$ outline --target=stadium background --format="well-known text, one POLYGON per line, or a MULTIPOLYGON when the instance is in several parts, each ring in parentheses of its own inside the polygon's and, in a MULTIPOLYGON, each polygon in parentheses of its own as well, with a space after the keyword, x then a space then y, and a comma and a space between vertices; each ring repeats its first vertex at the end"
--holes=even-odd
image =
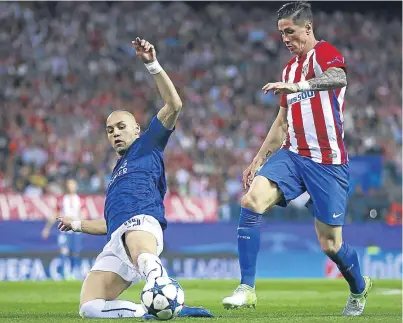
MULTIPOLYGON (((239 276, 236 255, 236 224, 242 192, 240 176, 260 146, 277 112, 279 99, 271 95, 263 96, 260 90, 264 83, 278 79, 283 65, 291 56, 280 41, 276 26, 275 12, 280 2, 219 3, 201 2, 177 3, 118 2, 100 3, 70 2, 0 3, 2 46, 0 52, 0 280, 24 280, 61 279, 55 227, 48 241, 40 239, 45 217, 54 216, 56 196, 62 193, 65 178, 74 177, 85 202, 83 213, 88 218, 102 217, 103 193, 115 161, 115 155, 107 142, 104 130, 105 117, 114 109, 121 108, 133 112, 143 128, 162 105, 152 79, 140 62, 133 57, 130 41, 138 34, 156 45, 158 57, 179 90, 185 106, 176 130, 166 150, 166 167, 170 190, 167 199, 167 216, 171 222, 166 233, 164 259, 172 276, 191 278, 235 278, 239 276)), ((377 278, 400 278, 402 273, 401 234, 402 204, 402 161, 401 2, 314 2, 316 37, 332 43, 344 52, 349 70, 345 117, 345 138, 351 158, 351 185, 355 188, 349 203, 346 239, 359 250, 364 273, 377 278)), ((302 278, 339 277, 338 271, 319 250, 311 217, 303 207, 305 195, 285 209, 275 208, 267 214, 262 230, 262 243, 257 275, 262 278, 302 278)), ((81 272, 84 277, 106 238, 85 236, 81 272)))

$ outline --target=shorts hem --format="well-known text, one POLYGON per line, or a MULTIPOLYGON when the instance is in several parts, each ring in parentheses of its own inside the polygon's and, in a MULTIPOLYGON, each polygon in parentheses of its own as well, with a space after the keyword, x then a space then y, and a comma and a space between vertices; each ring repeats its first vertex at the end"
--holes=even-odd
POLYGON ((314 215, 312 215, 313 217, 322 223, 330 226, 343 226, 345 225, 344 220, 341 224, 340 222, 336 223, 331 221, 324 221, 324 219, 322 219, 314 215))
POLYGON ((318 216, 317 215, 313 207, 313 203, 311 197, 306 204, 305 205, 305 206, 314 218, 321 222, 322 223, 331 226, 344 226, 345 224, 345 218, 342 218, 342 221, 332 221, 332 219, 328 220, 326 218, 324 219, 318 216))

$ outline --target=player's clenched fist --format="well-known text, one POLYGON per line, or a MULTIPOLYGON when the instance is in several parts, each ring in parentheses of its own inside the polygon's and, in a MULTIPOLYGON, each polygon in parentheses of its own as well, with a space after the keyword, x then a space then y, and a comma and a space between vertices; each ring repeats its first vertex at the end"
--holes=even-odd
POLYGON ((156 52, 154 46, 144 39, 140 39, 138 36, 135 41, 132 41, 132 44, 136 52, 136 56, 142 59, 144 63, 150 63, 156 60, 156 52))
POLYGON ((71 217, 65 216, 67 217, 58 217, 57 220, 59 221, 58 228, 60 231, 64 232, 71 231, 72 229, 72 221, 73 221, 71 217))

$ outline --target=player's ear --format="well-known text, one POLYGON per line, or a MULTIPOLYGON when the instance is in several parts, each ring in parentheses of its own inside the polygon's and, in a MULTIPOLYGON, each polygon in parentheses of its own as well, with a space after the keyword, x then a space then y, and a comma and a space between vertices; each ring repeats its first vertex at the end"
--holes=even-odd
POLYGON ((140 125, 137 123, 135 123, 135 134, 137 137, 140 133, 140 125))
POLYGON ((308 22, 305 27, 307 35, 309 35, 312 31, 312 22, 308 22))

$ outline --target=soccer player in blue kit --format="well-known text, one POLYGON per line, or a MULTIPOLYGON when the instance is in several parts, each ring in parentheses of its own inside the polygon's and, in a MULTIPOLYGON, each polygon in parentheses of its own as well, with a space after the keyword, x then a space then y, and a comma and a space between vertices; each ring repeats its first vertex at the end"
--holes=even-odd
MULTIPOLYGON (((129 301, 117 299, 131 284, 159 277, 167 277, 167 273, 159 258, 163 248, 163 231, 167 226, 163 202, 167 187, 165 177, 163 152, 172 133, 182 107, 182 102, 172 82, 157 60, 154 46, 144 39, 137 38, 132 43, 139 58, 144 62, 145 66, 153 76, 165 105, 152 120, 144 134, 140 136, 140 128, 133 115, 126 111, 113 111, 107 119, 106 130, 109 141, 119 156, 106 192, 104 219, 76 221, 69 217, 60 217, 59 230, 64 231, 72 231, 98 235, 107 235, 107 244, 97 258, 94 265, 84 281, 81 292, 79 313, 81 317, 100 318, 108 318, 147 317, 141 305, 129 301)), ((212 317, 209 311, 202 308, 184 306, 179 316, 212 317)))

